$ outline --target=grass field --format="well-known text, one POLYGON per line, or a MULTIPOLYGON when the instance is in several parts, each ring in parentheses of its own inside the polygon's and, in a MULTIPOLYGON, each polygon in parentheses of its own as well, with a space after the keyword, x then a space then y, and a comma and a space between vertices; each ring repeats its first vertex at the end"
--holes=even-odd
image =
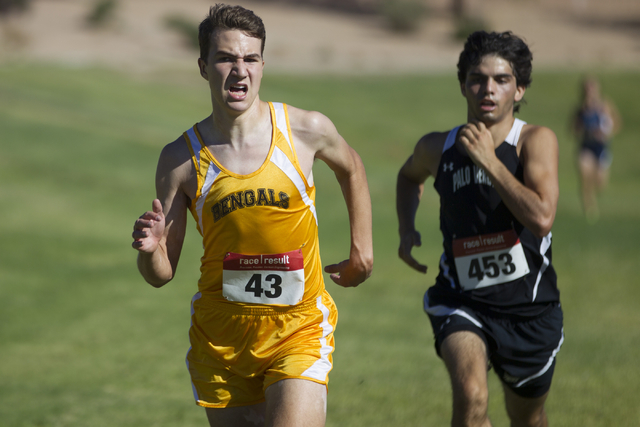
MULTIPOLYGON (((207 87, 194 76, 153 75, 135 78, 101 70, 63 69, 36 64, 0 68, 0 391, 0 427, 205 426, 204 411, 194 405, 184 359, 188 347, 189 301, 196 290, 200 245, 192 222, 176 280, 159 291, 145 284, 137 272, 129 239, 134 219, 149 207, 154 196, 153 177, 160 148, 209 112, 207 87)), ((441 243, 437 220, 437 199, 429 181, 417 221, 425 243, 414 254, 431 267, 425 277, 408 269, 397 257, 397 223, 395 217, 395 176, 419 137, 429 130, 445 130, 465 120, 465 106, 453 75, 364 78, 307 78, 266 75, 261 98, 322 111, 332 119, 345 138, 359 151, 367 168, 374 207, 375 271, 370 280, 356 290, 327 285, 340 309, 335 364, 330 383, 328 426, 445 426, 450 421, 450 392, 446 371, 433 352, 430 325, 421 308, 421 296, 436 276, 441 243)), ((615 138, 611 185, 601 198, 601 220, 590 227, 581 215, 574 162, 575 144, 569 132, 569 115, 578 98, 578 73, 535 73, 519 118, 551 127, 559 135, 561 196, 554 230, 554 257, 565 314, 566 341, 559 357, 548 413, 552 426, 640 426, 640 372, 637 361, 640 350, 640 280, 635 269, 640 259, 640 174, 638 73, 600 73, 605 91, 617 104, 624 118, 623 132, 615 138)), ((327 167, 319 163, 315 171, 323 264, 340 261, 348 255, 348 223, 339 188, 327 167)), ((492 374, 490 412, 495 426, 508 426, 498 382, 492 374)))

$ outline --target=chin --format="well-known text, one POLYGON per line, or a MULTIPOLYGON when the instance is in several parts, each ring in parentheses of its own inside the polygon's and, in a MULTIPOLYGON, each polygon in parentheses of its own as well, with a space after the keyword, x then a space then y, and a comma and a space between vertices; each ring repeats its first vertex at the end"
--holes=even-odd
POLYGON ((494 123, 497 121, 494 115, 490 114, 482 113, 484 114, 476 114, 474 117, 475 120, 482 122, 486 124, 490 123, 494 123))
POLYGON ((476 119, 485 123, 486 124, 494 124, 499 122, 505 119, 507 117, 506 116, 498 114, 497 112, 493 111, 491 112, 485 112, 479 113, 476 117, 476 119))
POLYGON ((247 110, 250 106, 251 104, 245 100, 241 101, 234 100, 232 101, 227 101, 226 106, 231 110, 239 112, 243 112, 247 110))

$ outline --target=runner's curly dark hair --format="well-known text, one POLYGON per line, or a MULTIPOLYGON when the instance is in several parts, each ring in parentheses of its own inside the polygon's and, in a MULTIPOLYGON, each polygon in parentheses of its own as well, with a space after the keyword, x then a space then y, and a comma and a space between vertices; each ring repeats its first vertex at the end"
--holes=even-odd
MULTIPOLYGON (((467 74, 470 68, 479 64, 484 56, 491 55, 499 56, 509 62, 516 78, 516 84, 519 86, 529 87, 531 83, 532 63, 533 56, 527 44, 519 37, 508 31, 499 33, 495 32, 488 33, 484 31, 476 31, 469 36, 459 57, 459 61, 457 65, 458 71, 458 79, 460 84, 464 84, 466 80, 467 74)), ((516 113, 519 109, 519 105, 515 104, 514 109, 516 113)))

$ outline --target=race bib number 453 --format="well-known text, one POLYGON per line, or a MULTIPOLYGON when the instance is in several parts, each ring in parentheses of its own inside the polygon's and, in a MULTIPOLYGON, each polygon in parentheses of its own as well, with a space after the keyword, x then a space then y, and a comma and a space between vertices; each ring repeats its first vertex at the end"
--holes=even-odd
POLYGON ((483 235, 453 240, 453 252, 459 281, 463 289, 468 290, 501 284, 520 278, 529 273, 530 271, 519 237, 513 229, 503 232, 483 235))
POLYGON ((227 253, 223 262, 223 296, 230 301, 261 304, 294 305, 301 301, 304 293, 304 265, 302 251, 297 250, 279 254, 259 255, 249 255, 233 253, 227 253))

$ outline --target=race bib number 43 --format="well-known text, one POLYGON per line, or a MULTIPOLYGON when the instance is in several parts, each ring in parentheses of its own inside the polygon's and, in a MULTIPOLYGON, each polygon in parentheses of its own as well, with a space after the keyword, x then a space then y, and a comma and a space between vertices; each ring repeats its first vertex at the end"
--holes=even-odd
POLYGON ((227 253, 223 262, 223 296, 230 301, 261 304, 294 305, 301 301, 304 293, 304 265, 302 251, 297 250, 279 254, 259 255, 249 255, 233 253, 227 253))
POLYGON ((503 232, 483 235, 467 238, 453 240, 453 252, 459 281, 463 289, 468 290, 501 284, 520 278, 529 273, 530 271, 519 237, 513 230, 503 232))

